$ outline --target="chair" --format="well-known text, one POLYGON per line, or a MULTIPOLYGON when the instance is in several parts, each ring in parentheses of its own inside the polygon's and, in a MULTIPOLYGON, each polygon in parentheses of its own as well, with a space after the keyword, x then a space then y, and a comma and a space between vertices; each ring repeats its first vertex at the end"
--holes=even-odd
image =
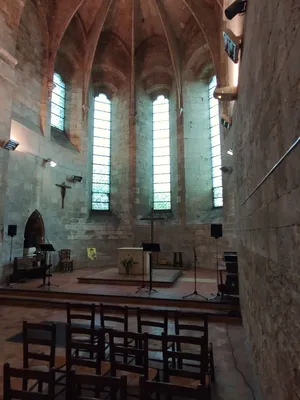
MULTIPOLYGON (((95 328, 95 304, 67 303, 67 324, 73 327, 85 327, 90 329, 93 331, 95 328)), ((74 339, 78 341, 88 342, 92 343, 96 338, 91 335, 78 334, 74 339)))
MULTIPOLYGON (((207 347, 208 355, 208 371, 211 376, 212 382, 215 382, 215 373, 213 351, 213 347, 212 343, 209 343, 208 332, 208 318, 206 314, 196 313, 189 313, 177 311, 176 310, 174 319, 175 323, 175 333, 176 335, 195 336, 199 337, 199 335, 203 337, 205 341, 207 347), (187 323, 185 319, 189 318, 193 320, 193 323, 187 323)), ((184 351, 187 349, 191 350, 193 349, 197 350, 193 344, 185 344, 183 349, 181 349, 181 344, 179 343, 178 351, 184 351)))
MULTIPOLYGON (((23 321, 23 368, 26 369, 42 371, 47 372, 54 368, 56 372, 56 384, 63 378, 64 374, 61 369, 65 363, 64 357, 56 356, 56 324, 28 323, 27 321, 23 321)), ((27 385, 28 383, 24 378, 23 383, 23 390, 27 390, 27 385)))
POLYGON ((206 387, 202 385, 198 385, 197 387, 192 387, 176 385, 169 383, 163 382, 159 382, 147 381, 142 375, 140 378, 140 395, 141 399, 145 400, 149 400, 153 397, 150 396, 155 393, 156 395, 156 399, 160 399, 160 395, 164 395, 164 399, 165 398, 169 400, 174 396, 177 398, 186 398, 198 400, 209 400, 209 394, 206 387))
POLYGON ((71 250, 69 249, 61 249, 59 252, 59 267, 60 271, 65 272, 69 271, 72 272, 73 272, 73 261, 71 258, 71 250))
POLYGON ((104 336, 105 332, 102 330, 98 330, 87 328, 72 327, 71 325, 67 325, 66 330, 66 371, 68 372, 72 369, 79 373, 94 373, 98 375, 105 375, 109 372, 111 367, 109 362, 105 361, 105 349, 104 336), (80 340, 80 336, 90 337, 95 338, 95 340, 85 341, 80 340))
POLYGON ((139 379, 140 375, 144 375, 147 380, 151 380, 158 379, 158 370, 149 367, 148 362, 148 334, 144 334, 129 332, 121 332, 113 330, 109 330, 110 348, 111 375, 115 377, 119 377, 123 375, 127 376, 127 387, 134 388, 139 388, 139 379), (126 344, 130 341, 134 341, 135 347, 126 344), (129 364, 127 361, 130 356, 132 359, 129 364), (123 343, 119 344, 121 339, 123 339, 123 343))
POLYGON ((163 333, 162 335, 163 359, 163 381, 179 385, 196 387, 200 384, 205 385, 209 385, 207 373, 207 364, 208 360, 207 353, 207 347, 203 337, 198 337, 171 335, 167 335, 163 333), (193 344, 198 350, 193 349, 181 351, 185 344, 193 344), (168 348, 168 342, 175 343, 176 350, 168 348), (174 363, 169 363, 170 359, 178 361, 174 363), (193 368, 186 369, 186 365, 193 368), (185 364, 187 360, 189 364, 185 364))
POLYGON ((55 370, 51 369, 48 371, 42 371, 27 369, 11 368, 9 364, 5 362, 3 369, 3 400, 10 400, 16 399, 23 400, 54 400, 55 382, 55 370), (25 380, 27 382, 31 380, 35 382, 28 391, 21 382, 25 380), (46 393, 42 390, 45 383, 47 386, 47 391, 46 393))
POLYGON ((67 399, 74 400, 91 400, 100 399, 101 392, 103 392, 105 388, 109 387, 109 391, 111 395, 111 398, 116 398, 117 393, 119 392, 118 400, 126 400, 127 396, 127 377, 123 376, 120 378, 87 374, 77 374, 74 370, 68 371, 67 380, 67 399), (89 397, 86 393, 92 391, 94 396, 89 397), (82 396, 82 392, 84 392, 84 396, 82 396))

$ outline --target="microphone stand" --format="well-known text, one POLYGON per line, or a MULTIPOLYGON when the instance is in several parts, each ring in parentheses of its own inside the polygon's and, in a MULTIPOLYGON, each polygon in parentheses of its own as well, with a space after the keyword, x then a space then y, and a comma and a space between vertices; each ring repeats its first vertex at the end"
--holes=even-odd
POLYGON ((197 256, 195 248, 193 248, 194 254, 194 292, 190 293, 190 294, 183 296, 183 299, 187 298, 191 296, 198 296, 204 299, 204 300, 208 300, 208 298, 207 298, 199 293, 198 294, 197 287, 197 274, 196 270, 197 260, 197 256))

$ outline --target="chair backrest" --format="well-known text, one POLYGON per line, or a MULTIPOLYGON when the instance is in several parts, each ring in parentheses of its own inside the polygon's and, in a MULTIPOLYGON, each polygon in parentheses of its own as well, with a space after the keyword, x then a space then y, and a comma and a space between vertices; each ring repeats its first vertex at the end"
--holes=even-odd
POLYGON ((59 252, 59 259, 60 261, 65 260, 70 260, 71 256, 71 250, 69 249, 61 249, 59 252))
POLYGON ((48 371, 44 371, 27 369, 11 368, 9 364, 5 362, 3 369, 3 399, 8 400, 18 399, 19 400, 53 400, 54 398, 55 372, 54 368, 48 371), (19 388, 23 386, 16 383, 19 378, 22 381, 37 381, 28 391, 19 388), (43 390, 43 383, 47 384, 47 391, 46 394, 43 390))
POLYGON ((28 323, 27 321, 23 321, 23 367, 28 369, 29 365, 29 360, 37 360, 42 361, 48 365, 51 370, 55 365, 55 359, 56 337, 56 324, 32 323, 28 323))
POLYGON ((148 366, 149 362, 148 355, 148 335, 145 333, 143 334, 131 332, 125 332, 110 330, 109 333, 110 358, 111 366, 111 375, 116 377, 116 371, 118 370, 132 372, 142 374, 148 379, 148 366))
MULTIPOLYGON (((189 313, 176 310, 174 318, 175 328, 175 334, 178 335, 191 336, 195 336, 199 337, 203 336, 208 346, 208 318, 206 314, 196 313, 189 313)), ((179 351, 180 349, 180 342, 179 344, 179 351)))
POLYGON ((100 303, 100 322, 101 328, 106 329, 110 329, 112 328, 121 331, 128 331, 128 306, 123 306, 104 304, 100 303))
POLYGON ((69 324, 73 326, 87 327, 91 329, 95 329, 95 304, 71 303, 67 303, 67 324, 69 324))
POLYGON ((163 360, 163 374, 165 382, 169 382, 169 376, 178 376, 198 380, 202 384, 206 384, 206 377, 208 370, 208 350, 207 345, 203 337, 197 337, 177 335, 167 335, 163 333, 162 336, 163 360), (185 349, 184 345, 194 345, 194 347, 185 349), (186 365, 192 366, 192 369, 185 368, 186 365), (169 346, 169 343, 173 343, 173 346, 169 346), (174 362, 170 363, 170 358, 174 362))
POLYGON ((120 400, 126 400, 127 396, 127 377, 123 376, 119 378, 115 377, 94 375, 95 374, 77 374, 73 369, 67 373, 67 399, 78 400, 84 399, 85 400, 93 400, 102 398, 101 393, 105 387, 106 392, 108 387, 111 394, 111 398, 115 398, 117 393, 119 393, 118 398, 120 400), (88 396, 87 393, 81 393, 84 392, 83 386, 88 386, 88 393, 92 392, 93 396, 88 396))
POLYGON ((209 400, 209 393, 207 388, 201 384, 196 387, 192 387, 175 385, 170 383, 163 382, 147 381, 144 376, 141 376, 139 381, 140 385, 140 398, 144 400, 149 400, 153 398, 152 395, 156 393, 156 398, 161 398, 160 395, 162 395, 166 399, 170 399, 174 396, 186 399, 187 398, 191 399, 204 400, 209 400))
POLYGON ((138 333, 148 333, 149 339, 155 339, 156 334, 160 334, 163 332, 168 334, 168 310, 143 309, 138 307, 137 310, 137 325, 138 333))
POLYGON ((67 323, 66 330, 66 370, 69 371, 76 365, 91 368, 91 372, 98 374, 101 374, 101 360, 105 360, 105 354, 104 331, 87 328, 74 327, 68 324, 67 323), (79 340, 82 335, 92 338, 92 340, 85 341, 79 340), (95 358, 89 356, 92 354, 96 354, 95 358))

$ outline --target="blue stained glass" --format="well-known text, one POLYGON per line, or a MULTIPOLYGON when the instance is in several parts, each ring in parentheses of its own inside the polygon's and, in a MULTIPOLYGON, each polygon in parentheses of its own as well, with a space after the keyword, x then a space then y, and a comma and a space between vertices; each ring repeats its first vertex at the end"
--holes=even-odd
POLYGON ((223 196, 222 179, 222 175, 220 170, 221 164, 221 157, 220 134, 220 123, 219 108, 219 104, 218 100, 213 97, 214 90, 217 84, 216 77, 213 77, 209 85, 208 98, 209 96, 210 118, 210 126, 211 144, 212 166, 212 175, 213 197, 213 203, 214 207, 223 207, 223 196))
POLYGON ((111 105, 110 101, 105 94, 100 94, 95 98, 94 105, 94 129, 93 152, 92 200, 92 209, 95 210, 105 211, 110 209, 110 166, 111 152, 110 148, 111 126, 111 105))
POLYGON ((51 101, 51 126, 56 128, 59 130, 64 131, 65 117, 65 102, 66 92, 65 85, 60 75, 54 72, 53 80, 54 84, 52 92, 51 101))

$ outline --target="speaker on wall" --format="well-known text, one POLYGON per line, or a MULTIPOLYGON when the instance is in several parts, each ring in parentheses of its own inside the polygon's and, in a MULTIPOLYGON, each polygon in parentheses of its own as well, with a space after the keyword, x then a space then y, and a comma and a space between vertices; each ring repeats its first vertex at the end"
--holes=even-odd
POLYGON ((213 237, 217 239, 217 238, 222 237, 222 224, 211 224, 211 237, 213 237))
POLYGON ((11 236, 12 237, 16 235, 17 233, 17 225, 8 225, 8 236, 11 236))

